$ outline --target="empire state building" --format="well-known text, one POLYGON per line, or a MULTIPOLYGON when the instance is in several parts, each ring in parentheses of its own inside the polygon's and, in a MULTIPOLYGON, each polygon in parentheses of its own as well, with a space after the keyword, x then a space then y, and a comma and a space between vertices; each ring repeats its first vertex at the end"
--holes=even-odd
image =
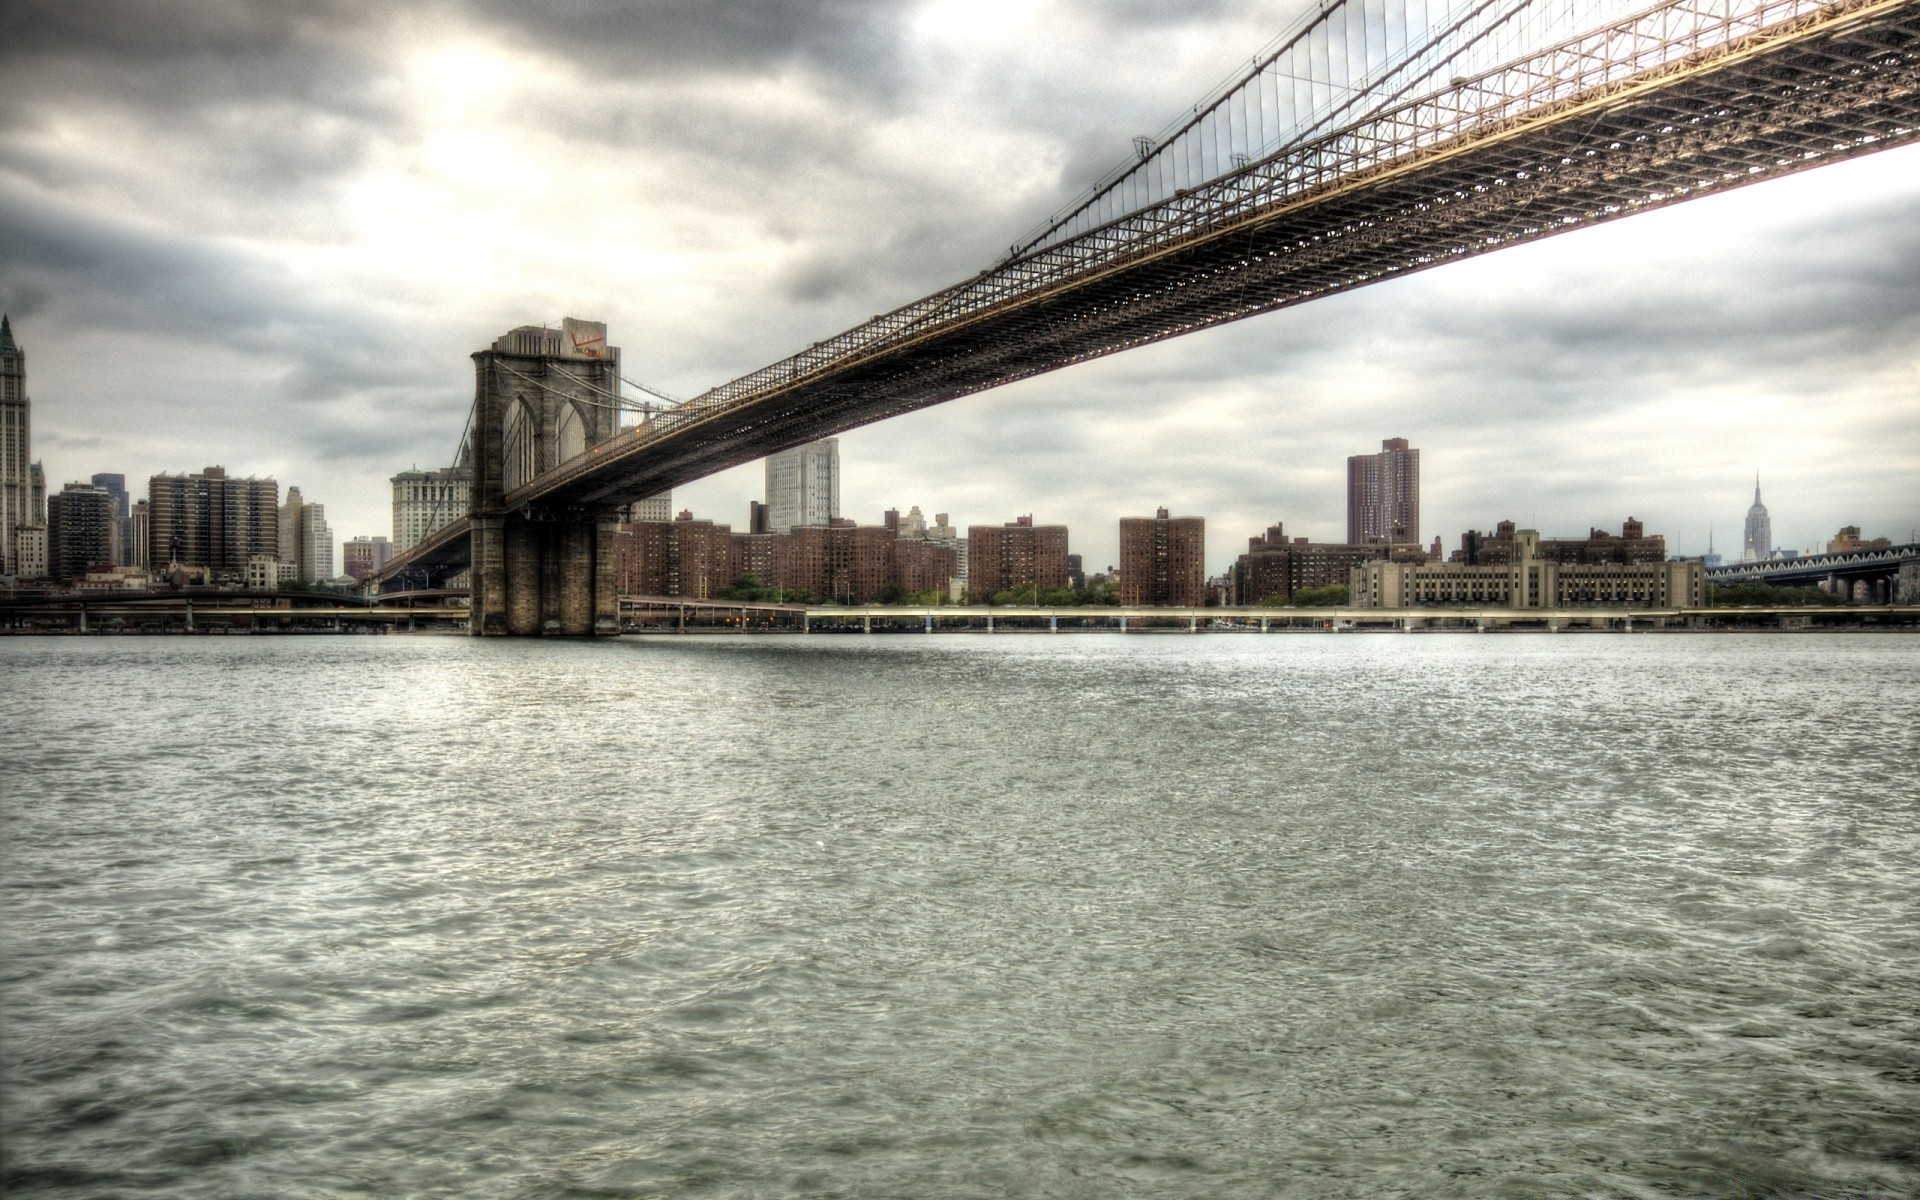
POLYGON ((1759 480, 1756 476, 1754 500, 1746 515, 1744 545, 1742 561, 1747 562, 1765 561, 1772 556, 1772 540, 1769 513, 1761 500, 1759 480))

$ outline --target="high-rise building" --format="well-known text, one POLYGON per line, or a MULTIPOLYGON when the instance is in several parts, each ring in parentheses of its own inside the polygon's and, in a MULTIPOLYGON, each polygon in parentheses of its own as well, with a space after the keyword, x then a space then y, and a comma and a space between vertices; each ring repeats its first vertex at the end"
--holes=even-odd
POLYGON ((1383 439, 1381 452, 1348 457, 1348 544, 1386 543, 1391 545, 1419 543, 1420 450, 1410 448, 1406 438, 1383 439))
POLYGON ((150 564, 158 568, 173 564, 204 568, 239 579, 253 555, 279 555, 279 487, 274 478, 231 479, 223 467, 211 466, 197 474, 155 475, 149 481, 148 535, 150 564))
POLYGON ((38 465, 31 461, 30 408, 26 377, 26 355, 13 339, 9 316, 0 313, 0 575, 32 578, 44 574, 45 516, 44 476, 40 480, 37 497, 34 483, 38 465))
POLYGON ((104 489, 87 483, 73 482, 49 499, 47 517, 47 575, 56 581, 69 582, 82 576, 91 568, 112 565, 113 529, 116 513, 114 498, 104 489))
POLYGON ((143 498, 133 504, 130 519, 130 565, 142 568, 151 568, 149 501, 143 498))
POLYGON ((91 484, 108 492, 115 502, 115 518, 113 526, 112 564, 121 566, 132 565, 130 523, 130 498, 126 488, 125 474, 113 473, 96 473, 91 478, 91 484))
POLYGON ((391 556, 391 543, 386 536, 357 536, 342 545, 342 572, 359 581, 364 581, 382 568, 391 556))
POLYGON ((294 578, 303 583, 324 583, 334 578, 334 539, 325 518, 323 505, 305 501, 298 487, 289 487, 279 511, 278 559, 283 566, 291 568, 294 578))
POLYGON ((1759 479, 1756 475, 1754 498, 1745 518, 1743 562, 1765 561, 1772 556, 1772 539, 1769 512, 1762 502, 1759 479))
POLYGON ((1153 518, 1122 518, 1119 523, 1120 547, 1121 604, 1131 606, 1197 607, 1204 604, 1206 595, 1204 518, 1197 517, 1171 518, 1166 508, 1159 508, 1153 518))
POLYGON ((840 468, 837 438, 826 438, 773 454, 765 459, 766 497, 769 533, 784 533, 798 527, 828 527, 839 517, 840 487, 840 468))
POLYGON ((928 527, 926 535, 929 540, 951 547, 955 555, 955 578, 963 588, 969 585, 969 542, 951 522, 948 513, 937 513, 933 525, 928 527))
POLYGON ((392 542, 394 555, 404 553, 436 530, 468 515, 472 505, 472 473, 461 466, 425 471, 413 469, 392 476, 392 542))
POLYGON ((967 541, 968 589, 980 597, 1032 585, 1038 591, 1068 587, 1068 528, 1063 525, 1035 526, 1030 514, 1000 526, 969 525, 967 541))
POLYGON ((290 485, 286 490, 283 501, 279 506, 277 528, 278 533, 277 558, 282 564, 295 567, 296 573, 299 560, 299 516, 306 503, 299 487, 290 485))

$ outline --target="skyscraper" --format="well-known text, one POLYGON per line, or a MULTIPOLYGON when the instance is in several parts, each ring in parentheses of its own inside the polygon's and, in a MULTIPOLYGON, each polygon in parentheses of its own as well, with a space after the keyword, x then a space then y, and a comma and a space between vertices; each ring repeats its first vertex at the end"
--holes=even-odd
POLYGON ((1419 543, 1420 450, 1410 448, 1406 438, 1384 439, 1380 453, 1348 457, 1348 544, 1386 543, 1391 545, 1419 543))
POLYGON ((37 497, 34 486, 37 464, 31 463, 30 402, 27 392, 25 354, 12 337, 9 316, 0 313, 0 575, 31 577, 44 572, 44 482, 37 497))
POLYGON ((1119 523, 1120 547, 1121 604, 1132 606, 1161 606, 1196 607, 1205 603, 1204 519, 1199 517, 1170 518, 1167 508, 1159 508, 1154 518, 1122 518, 1119 523))
POLYGON ((91 478, 92 485, 106 491, 114 500, 115 515, 112 531, 111 563, 115 565, 134 565, 131 555, 130 510, 130 498, 126 488, 125 474, 113 473, 96 473, 91 478))
POLYGON ((826 438, 768 456, 766 460, 766 499, 769 533, 785 533, 797 527, 828 527, 840 514, 840 469, 837 438, 826 438))
POLYGON ((1761 499, 1759 479, 1756 475, 1754 500, 1746 515, 1742 562, 1764 561, 1772 556, 1772 539, 1769 514, 1761 499))
POLYGON ((409 470, 392 476, 392 542, 394 555, 403 553, 438 529, 468 515, 472 505, 472 472, 466 468, 451 467, 429 471, 409 470))
POLYGON ((334 578, 334 539, 324 517, 324 505, 304 501, 298 487, 288 487, 285 503, 280 506, 278 524, 278 559, 282 565, 292 567, 295 578, 304 583, 322 583, 334 578))
POLYGON ((172 563, 206 567, 238 578, 254 555, 277 556, 280 549, 278 483, 272 478, 230 479, 223 467, 211 466, 197 474, 155 475, 149 481, 148 541, 151 566, 161 569, 172 563))
POLYGON ((54 580, 65 582, 78 578, 91 567, 113 565, 113 528, 116 512, 114 497, 105 489, 86 483, 73 482, 48 500, 47 549, 47 575, 54 580))

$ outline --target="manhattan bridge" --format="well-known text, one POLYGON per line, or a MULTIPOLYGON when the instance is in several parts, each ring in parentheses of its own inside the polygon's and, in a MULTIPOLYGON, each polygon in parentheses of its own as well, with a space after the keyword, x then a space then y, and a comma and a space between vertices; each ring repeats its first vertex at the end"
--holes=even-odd
POLYGON ((470 509, 387 566, 383 586, 469 570, 475 634, 616 633, 612 540, 619 506, 801 443, 1083 361, 1486 252, 1913 141, 1920 136, 1920 0, 1324 0, 1223 86, 1155 136, 1136 138, 1128 159, 980 273, 681 403, 633 405, 622 399, 619 364, 549 338, 511 335, 476 355, 476 397, 455 461, 474 478, 470 509), (620 411, 638 407, 643 419, 622 429, 620 411))

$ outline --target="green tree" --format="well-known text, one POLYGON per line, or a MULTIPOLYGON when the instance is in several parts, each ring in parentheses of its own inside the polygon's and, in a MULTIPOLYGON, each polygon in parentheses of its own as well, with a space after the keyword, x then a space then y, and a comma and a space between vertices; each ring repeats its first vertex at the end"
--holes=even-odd
POLYGON ((1788 587, 1757 583, 1742 583, 1722 586, 1709 583, 1706 588, 1706 604, 1711 607, 1757 606, 1762 607, 1829 607, 1846 605, 1849 601, 1815 587, 1788 587))
MULTIPOLYGON (((1302 589, 1293 593, 1292 597, 1284 602, 1289 607, 1341 607, 1350 601, 1350 588, 1343 584, 1329 584, 1321 587, 1302 589)), ((1273 605, 1278 597, 1270 597, 1261 601, 1262 605, 1273 605)))

